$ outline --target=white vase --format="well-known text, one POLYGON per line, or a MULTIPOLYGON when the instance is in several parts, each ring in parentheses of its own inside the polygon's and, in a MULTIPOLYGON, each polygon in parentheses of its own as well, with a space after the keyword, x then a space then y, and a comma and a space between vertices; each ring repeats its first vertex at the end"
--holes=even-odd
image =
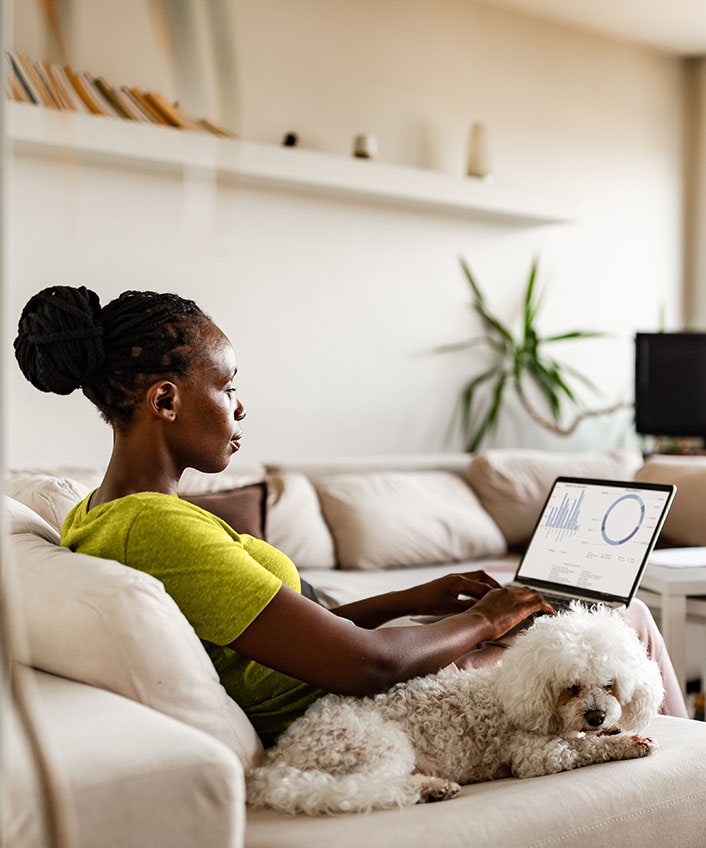
POLYGON ((468 153, 466 173, 469 176, 487 179, 491 177, 491 171, 488 148, 486 127, 484 123, 478 122, 474 122, 471 128, 468 149, 468 153))

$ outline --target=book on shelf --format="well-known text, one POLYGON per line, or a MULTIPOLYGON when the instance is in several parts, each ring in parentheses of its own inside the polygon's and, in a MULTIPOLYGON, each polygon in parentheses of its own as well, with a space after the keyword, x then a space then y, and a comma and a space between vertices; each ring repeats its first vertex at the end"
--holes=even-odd
POLYGON ((34 59, 30 59, 44 87, 55 103, 57 109, 65 109, 70 108, 63 99, 62 93, 55 84, 51 76, 48 64, 42 60, 34 59))
POLYGON ((18 58, 26 73, 26 77, 30 79, 35 89, 39 96, 39 102, 46 107, 54 109, 59 109, 60 107, 52 91, 48 87, 37 65, 33 59, 24 54, 20 54, 18 58))
POLYGON ((102 77, 97 76, 93 78, 93 82, 98 90, 105 100, 109 102, 110 104, 120 117, 130 120, 138 120, 131 109, 124 105, 120 99, 116 90, 102 77))
POLYGON ((87 113, 88 108, 74 87, 68 75, 66 68, 58 63, 54 63, 49 66, 49 72, 56 88, 68 104, 67 108, 73 111, 87 113))
POLYGON ((51 86, 55 97, 59 103, 59 108, 63 110, 75 111, 75 106, 72 98, 68 91, 65 87, 62 80, 56 77, 51 66, 45 63, 44 70, 47 80, 51 86))
POLYGON ((18 102, 33 103, 32 99, 16 74, 9 54, 5 52, 5 84, 6 92, 9 98, 18 102))
POLYGON ((129 100, 137 112, 142 115, 142 119, 146 122, 155 123, 159 124, 161 121, 157 115, 148 109, 146 105, 138 98, 130 87, 122 84, 118 89, 125 100, 129 100))
POLYGON ((195 122, 196 127, 220 137, 227 138, 236 138, 238 135, 230 131, 214 122, 207 119, 197 119, 195 122))
POLYGON ((111 104, 108 103, 93 82, 91 75, 86 72, 73 72, 71 68, 67 67, 66 72, 76 91, 92 114, 107 116, 120 117, 120 115, 111 104))
POLYGON ((107 115, 120 118, 124 118, 125 116, 120 109, 116 106, 111 97, 107 95, 97 81, 97 79, 92 73, 83 70, 80 74, 83 79, 97 101, 101 106, 107 115))
POLYGON ((16 54, 9 52, 6 55, 12 69, 14 78, 19 82, 26 94, 29 102, 36 104, 41 104, 41 98, 31 79, 27 74, 23 65, 16 54))
POLYGON ((125 86, 113 86, 112 89, 115 97, 121 105, 124 110, 130 114, 133 120, 145 123, 154 123, 153 118, 145 112, 142 108, 129 94, 125 86))
POLYGON ((157 113, 161 115, 164 123, 178 128, 187 129, 193 128, 192 122, 185 117, 177 106, 169 102, 165 97, 158 93, 154 92, 144 92, 144 97, 157 113))
POLYGON ((137 87, 130 87, 129 91, 131 95, 140 105, 143 110, 150 116, 152 121, 157 124, 163 125, 166 123, 162 115, 153 106, 146 97, 145 93, 137 87))

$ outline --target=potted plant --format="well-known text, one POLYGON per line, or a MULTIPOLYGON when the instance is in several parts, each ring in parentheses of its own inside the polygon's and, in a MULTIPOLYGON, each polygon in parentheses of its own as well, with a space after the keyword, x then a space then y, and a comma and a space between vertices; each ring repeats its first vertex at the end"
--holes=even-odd
POLYGON ((536 286, 538 261, 533 259, 525 289, 521 328, 517 335, 491 312, 484 294, 465 260, 461 258, 460 263, 472 294, 472 307, 481 319, 485 333, 481 336, 444 346, 439 350, 454 351, 484 345, 494 353, 495 361, 489 368, 475 375, 463 389, 461 397, 461 424, 468 452, 474 452, 496 425, 507 388, 514 391, 524 409, 536 423, 556 434, 569 436, 586 417, 608 414, 624 407, 622 402, 605 408, 584 410, 576 414, 570 423, 562 424, 566 405, 578 406, 579 402, 571 383, 577 380, 595 392, 597 388, 584 374, 553 357, 548 349, 558 342, 601 337, 601 332, 573 330, 556 335, 543 336, 538 332, 537 321, 543 299, 536 286), (528 392, 530 383, 536 389, 547 410, 548 415, 537 409, 528 392))

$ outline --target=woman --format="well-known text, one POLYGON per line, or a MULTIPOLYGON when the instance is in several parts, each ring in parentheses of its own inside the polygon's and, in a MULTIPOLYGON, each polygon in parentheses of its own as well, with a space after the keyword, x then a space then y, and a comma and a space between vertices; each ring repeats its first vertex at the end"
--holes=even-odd
MULTIPOLYGON (((532 613, 554 611, 538 593, 526 588, 502 588, 482 571, 446 577, 418 587, 349 604, 330 611, 301 596, 297 569, 285 555, 259 539, 237 533, 223 521, 178 497, 177 485, 187 466, 209 473, 223 470, 240 447, 245 410, 233 384, 237 371, 233 349, 224 334, 193 302, 171 294, 127 291, 101 309, 98 296, 85 288, 60 286, 42 290, 27 303, 20 319, 14 352, 24 374, 39 390, 67 394, 79 387, 114 430, 112 455, 102 484, 67 515, 61 543, 75 551, 116 560, 150 573, 162 581, 203 642, 228 693, 243 707, 265 744, 269 744, 315 700, 328 693, 363 695, 383 690, 393 683, 435 671, 455 661, 461 664, 488 662, 495 655, 478 647, 501 636, 532 613), (376 629, 381 624, 405 614, 452 614, 434 624, 376 629)), ((660 647, 660 637, 646 611, 635 628, 660 647)), ((666 681, 673 672, 667 656, 662 657, 666 681)))

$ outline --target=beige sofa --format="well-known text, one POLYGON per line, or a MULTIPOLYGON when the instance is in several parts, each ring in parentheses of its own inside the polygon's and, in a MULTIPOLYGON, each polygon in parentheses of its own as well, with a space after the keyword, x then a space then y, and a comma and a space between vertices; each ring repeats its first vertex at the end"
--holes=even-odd
MULTIPOLYGON (((275 846, 461 846, 513 848, 517 846, 701 846, 706 828, 706 724, 659 716, 650 730, 661 747, 646 760, 607 764, 527 781, 510 779, 464 787, 460 798, 441 804, 341 818, 289 818, 267 811, 249 812, 244 801, 243 772, 261 756, 260 744, 244 714, 224 693, 196 635, 156 579, 118 564, 74 554, 59 547, 57 530, 67 509, 99 480, 99 471, 65 468, 51 473, 28 470, 12 472, 6 489, 11 587, 25 635, 22 658, 34 683, 43 726, 57 767, 67 782, 82 847, 275 846)), ((189 472, 183 480, 183 494, 227 516, 240 531, 262 532, 294 559, 325 602, 342 602, 430 579, 446 571, 482 567, 502 580, 510 576, 552 480, 559 474, 621 478, 679 476, 679 467, 644 465, 639 455, 628 451, 574 454, 492 451, 480 454, 274 463, 208 477, 189 472)), ((10 846, 43 845, 26 749, 16 728, 11 730, 9 746, 10 792, 3 824, 10 846)), ((677 545, 686 531, 701 545, 699 513, 678 496, 664 535, 677 545)))

